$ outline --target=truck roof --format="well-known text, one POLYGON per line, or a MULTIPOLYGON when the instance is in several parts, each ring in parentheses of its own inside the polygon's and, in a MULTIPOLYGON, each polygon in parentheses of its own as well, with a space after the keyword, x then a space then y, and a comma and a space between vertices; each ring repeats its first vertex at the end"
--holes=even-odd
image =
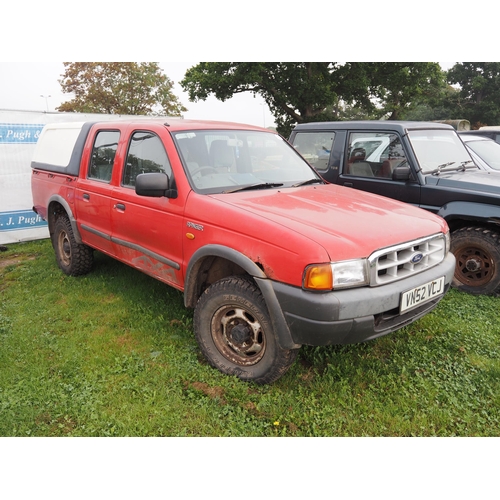
POLYGON ((202 130, 241 130, 273 132, 265 128, 246 124, 216 121, 192 120, 186 120, 181 118, 159 117, 144 117, 130 118, 117 115, 116 120, 69 122, 57 122, 46 124, 42 131, 33 155, 31 165, 32 169, 39 169, 74 175, 78 175, 80 164, 80 159, 88 133, 93 126, 102 127, 107 129, 121 125, 133 125, 139 128, 146 128, 152 125, 163 126, 171 132, 202 130))
POLYGON ((323 122, 314 122, 298 124, 293 130, 342 130, 349 129, 354 130, 358 129, 369 130, 394 130, 404 134, 407 130, 447 129, 454 130, 452 126, 447 124, 432 122, 406 121, 378 120, 367 120, 365 121, 345 121, 323 122))
MULTIPOLYGON (((230 122, 205 120, 187 119, 172 117, 153 117, 121 118, 117 116, 116 121, 112 120, 100 122, 92 122, 93 125, 107 125, 121 123, 144 125, 151 124, 163 125, 172 131, 192 130, 223 129, 237 129, 270 131, 261 127, 247 124, 230 122)), ((62 124, 56 124, 60 126, 62 124)))

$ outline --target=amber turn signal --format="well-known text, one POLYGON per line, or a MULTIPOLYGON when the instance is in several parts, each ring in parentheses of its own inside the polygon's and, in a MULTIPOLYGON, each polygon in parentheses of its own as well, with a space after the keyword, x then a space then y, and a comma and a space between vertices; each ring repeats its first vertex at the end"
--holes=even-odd
POLYGON ((304 273, 303 286, 304 289, 321 291, 331 290, 333 287, 333 277, 331 265, 329 262, 324 264, 318 264, 307 266, 304 273))

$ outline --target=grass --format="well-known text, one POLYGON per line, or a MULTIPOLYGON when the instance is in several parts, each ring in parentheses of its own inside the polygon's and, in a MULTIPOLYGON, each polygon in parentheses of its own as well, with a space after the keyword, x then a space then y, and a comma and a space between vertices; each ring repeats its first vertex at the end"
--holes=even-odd
POLYGON ((431 314, 393 334, 365 344, 327 347, 303 347, 295 364, 284 377, 271 386, 257 386, 224 375, 208 366, 202 357, 192 334, 192 311, 184 308, 181 293, 98 252, 92 274, 78 278, 66 277, 57 267, 49 240, 10 245, 0 257, 0 436, 17 436, 496 436, 500 435, 500 310, 498 297, 475 297, 452 290, 431 314))

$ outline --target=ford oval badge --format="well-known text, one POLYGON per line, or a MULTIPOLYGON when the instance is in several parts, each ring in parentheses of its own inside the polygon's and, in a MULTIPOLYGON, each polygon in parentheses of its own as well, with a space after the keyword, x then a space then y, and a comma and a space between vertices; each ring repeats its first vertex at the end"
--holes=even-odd
POLYGON ((416 253, 411 257, 410 261, 412 264, 416 264, 420 262, 423 258, 424 256, 423 254, 419 252, 420 253, 416 253))

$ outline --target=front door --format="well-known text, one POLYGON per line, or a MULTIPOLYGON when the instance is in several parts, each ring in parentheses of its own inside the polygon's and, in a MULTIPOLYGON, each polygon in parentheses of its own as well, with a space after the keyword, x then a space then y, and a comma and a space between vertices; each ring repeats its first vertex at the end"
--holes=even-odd
POLYGON ((172 178, 172 169, 164 146, 160 137, 153 132, 145 130, 137 130, 131 134, 121 180, 113 193, 111 205, 112 231, 112 238, 117 257, 142 271, 181 289, 182 283, 181 267, 182 255, 182 242, 181 238, 183 205, 182 200, 163 197, 158 198, 139 196, 135 193, 135 181, 138 173, 163 172, 172 178))
POLYGON ((420 205, 420 186, 418 182, 393 180, 392 173, 397 166, 407 165, 407 155, 399 137, 396 133, 372 131, 373 132, 352 132, 348 134, 348 143, 341 173, 338 180, 338 184, 384 196, 416 205, 420 205))

